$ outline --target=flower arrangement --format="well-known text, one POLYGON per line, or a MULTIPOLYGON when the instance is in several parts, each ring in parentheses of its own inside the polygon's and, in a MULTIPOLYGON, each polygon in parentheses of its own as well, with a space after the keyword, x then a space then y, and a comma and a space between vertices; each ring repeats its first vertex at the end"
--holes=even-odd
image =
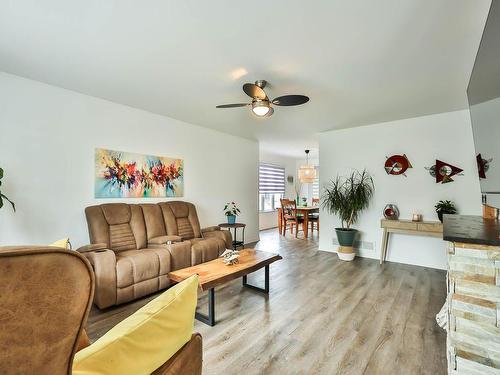
POLYGON ((240 210, 237 206, 235 202, 228 202, 224 207, 223 211, 224 209, 225 216, 239 216, 237 215, 241 212, 240 210))

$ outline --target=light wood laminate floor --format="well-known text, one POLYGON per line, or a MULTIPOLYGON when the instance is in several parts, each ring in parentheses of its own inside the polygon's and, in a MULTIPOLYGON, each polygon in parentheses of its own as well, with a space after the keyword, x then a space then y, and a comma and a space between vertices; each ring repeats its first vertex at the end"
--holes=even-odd
MULTIPOLYGON (((436 325, 434 317, 444 302, 446 293, 445 272, 421 267, 390 263, 380 266, 377 260, 357 258, 352 263, 339 261, 336 254, 318 251, 317 234, 308 240, 296 239, 288 234, 285 239, 275 230, 261 231, 261 239, 256 248, 281 254, 284 259, 271 265, 269 297, 242 287, 240 279, 216 289, 215 297, 217 325, 212 328, 196 321, 194 329, 204 336, 204 374, 236 374, 240 375, 261 374, 446 374, 445 332, 436 325)), ((132 303, 100 311, 94 307, 89 318, 88 331, 91 340, 95 340, 117 323, 151 300, 153 296, 132 303)), ((249 277, 249 282, 256 284, 263 283, 263 270, 249 277)), ((207 299, 206 294, 199 297, 199 308, 206 309, 207 299)))

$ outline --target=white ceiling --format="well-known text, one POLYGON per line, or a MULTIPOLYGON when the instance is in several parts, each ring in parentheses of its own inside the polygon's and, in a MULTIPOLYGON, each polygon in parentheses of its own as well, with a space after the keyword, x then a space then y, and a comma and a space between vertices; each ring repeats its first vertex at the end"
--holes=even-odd
POLYGON ((211 1, 61 0, 0 0, 0 70, 237 135, 259 140, 264 150, 301 157, 304 149, 317 147, 316 132, 467 108, 465 92, 491 0, 342 0, 305 1, 291 0, 255 1, 215 0, 211 1), (215 109, 216 104, 235 103, 249 100, 241 89, 242 84, 264 78, 271 83, 267 91, 271 98, 285 94, 296 93, 310 96, 311 102, 299 107, 277 107, 272 118, 256 119, 247 108, 215 109))

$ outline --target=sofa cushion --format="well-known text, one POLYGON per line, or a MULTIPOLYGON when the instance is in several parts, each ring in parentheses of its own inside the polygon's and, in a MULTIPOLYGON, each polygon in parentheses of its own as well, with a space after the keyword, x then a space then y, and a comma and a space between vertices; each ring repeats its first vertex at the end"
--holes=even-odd
POLYGON ((108 224, 113 225, 120 224, 129 223, 131 218, 131 214, 129 205, 124 203, 112 203, 108 204, 102 204, 101 207, 104 216, 108 224))
POLYGON ((93 344, 77 353, 73 363, 73 375, 113 375, 117 374, 124 375, 150 374, 166 362, 190 340, 194 321, 194 317, 197 301, 198 277, 195 275, 165 292, 132 315, 118 324, 93 344))
POLYGON ((121 224, 115 224, 109 225, 110 241, 110 248, 115 251, 119 252, 127 250, 133 250, 137 249, 136 241, 129 223, 125 223, 121 224))
POLYGON ((157 277, 159 275, 160 265, 160 260, 158 256, 155 252, 139 250, 130 250, 128 251, 124 251, 117 253, 116 258, 117 287, 122 288, 129 286, 136 283, 157 277))
POLYGON ((188 240, 194 238, 194 231, 188 218, 186 217, 177 217, 179 218, 176 218, 178 237, 179 236, 184 240, 188 240))

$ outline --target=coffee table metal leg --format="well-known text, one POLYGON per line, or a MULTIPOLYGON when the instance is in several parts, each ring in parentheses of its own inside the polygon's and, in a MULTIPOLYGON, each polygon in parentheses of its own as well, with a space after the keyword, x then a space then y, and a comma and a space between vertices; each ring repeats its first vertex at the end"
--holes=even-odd
POLYGON ((268 294, 269 292, 269 265, 266 265, 265 268, 265 287, 263 288, 258 287, 247 283, 247 275, 243 276, 243 286, 247 287, 251 289, 255 290, 268 294))
POLYGON ((214 288, 212 288, 208 290, 208 315, 203 314, 199 312, 195 312, 195 318, 200 321, 208 325, 213 326, 215 325, 215 293, 214 288))

